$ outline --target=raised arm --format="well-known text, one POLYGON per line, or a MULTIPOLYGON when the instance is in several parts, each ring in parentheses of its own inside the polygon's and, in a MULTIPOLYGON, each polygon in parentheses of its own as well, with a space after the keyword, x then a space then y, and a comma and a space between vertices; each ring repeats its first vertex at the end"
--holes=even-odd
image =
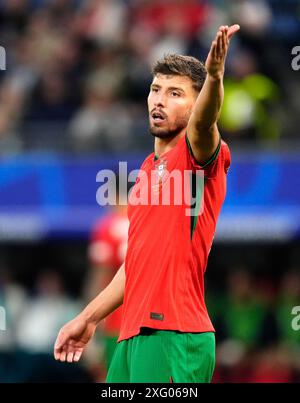
POLYGON ((79 315, 62 327, 57 337, 54 347, 54 356, 56 360, 72 362, 76 362, 79 361, 84 349, 94 334, 94 333, 99 322, 120 306, 123 302, 125 283, 125 263, 120 268, 111 282, 95 299, 91 301, 83 311, 79 315))
POLYGON ((188 124, 187 131, 189 141, 194 155, 197 161, 201 164, 205 164, 214 153, 218 146, 220 138, 217 123, 221 110, 224 95, 223 80, 225 68, 225 62, 230 41, 233 35, 240 29, 239 25, 234 25, 230 27, 226 26, 220 27, 212 44, 205 64, 207 72, 207 76, 197 99, 191 116, 188 124))

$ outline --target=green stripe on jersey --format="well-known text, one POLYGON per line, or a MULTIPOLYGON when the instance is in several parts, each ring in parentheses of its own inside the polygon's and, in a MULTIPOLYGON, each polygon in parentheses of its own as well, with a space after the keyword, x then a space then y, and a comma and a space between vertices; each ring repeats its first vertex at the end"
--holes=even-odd
POLYGON ((219 138, 219 142, 217 147, 214 153, 213 154, 203 165, 198 162, 194 156, 189 140, 187 134, 185 137, 188 148, 191 155, 200 166, 202 169, 206 168, 215 161, 220 151, 221 145, 221 135, 219 138))
POLYGON ((194 195, 196 200, 195 202, 195 206, 193 208, 193 213, 191 216, 191 239, 192 239, 196 226, 200 208, 201 207, 201 203, 204 190, 204 180, 198 181, 197 180, 197 174, 192 172, 191 177, 191 200, 194 195))

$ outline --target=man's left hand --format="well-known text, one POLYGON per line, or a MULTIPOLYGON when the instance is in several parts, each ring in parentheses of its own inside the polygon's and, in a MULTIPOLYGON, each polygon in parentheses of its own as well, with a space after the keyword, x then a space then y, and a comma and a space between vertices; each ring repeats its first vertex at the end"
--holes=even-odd
POLYGON ((239 31, 240 26, 236 24, 231 26, 221 26, 218 31, 214 40, 212 43, 205 65, 207 70, 208 75, 215 79, 219 79, 223 77, 225 69, 225 62, 227 54, 230 41, 232 37, 235 33, 239 31))

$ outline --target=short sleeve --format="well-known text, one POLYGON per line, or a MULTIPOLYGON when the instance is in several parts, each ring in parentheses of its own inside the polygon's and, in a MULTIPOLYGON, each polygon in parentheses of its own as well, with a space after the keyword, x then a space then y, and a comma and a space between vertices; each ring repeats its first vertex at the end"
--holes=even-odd
POLYGON ((224 141, 222 147, 223 147, 224 161, 224 168, 225 174, 227 174, 231 164, 231 156, 230 151, 228 146, 224 141))
POLYGON ((189 157, 193 167, 193 169, 198 170, 204 170, 204 177, 207 179, 211 179, 217 176, 219 172, 227 173, 229 169, 231 161, 230 153, 228 145, 220 137, 218 145, 213 155, 209 158, 205 164, 200 164, 195 158, 192 151, 187 135, 186 136, 186 144, 188 149, 189 157))

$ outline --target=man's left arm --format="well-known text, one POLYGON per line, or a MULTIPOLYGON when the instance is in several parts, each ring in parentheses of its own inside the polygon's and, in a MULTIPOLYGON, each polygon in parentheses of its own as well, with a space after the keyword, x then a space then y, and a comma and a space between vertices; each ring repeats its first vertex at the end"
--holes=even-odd
POLYGON ((233 35, 240 30, 239 25, 234 25, 230 27, 226 26, 220 27, 212 44, 205 64, 207 72, 207 75, 203 86, 198 96, 187 127, 187 135, 193 154, 197 161, 202 165, 207 163, 217 150, 220 140, 220 136, 217 125, 221 110, 224 95, 223 80, 225 68, 225 62, 230 41, 233 35))

